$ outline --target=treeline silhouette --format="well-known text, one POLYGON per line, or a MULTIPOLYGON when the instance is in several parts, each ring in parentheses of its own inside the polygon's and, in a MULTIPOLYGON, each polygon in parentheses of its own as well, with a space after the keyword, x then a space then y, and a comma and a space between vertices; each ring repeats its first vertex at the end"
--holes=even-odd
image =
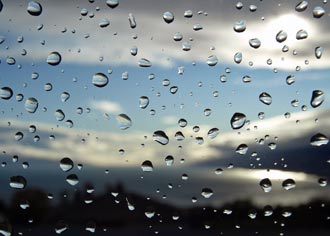
POLYGON ((6 222, 10 222, 12 229, 36 226, 51 226, 52 230, 66 226, 70 231, 71 226, 89 226, 91 232, 95 226, 99 229, 134 227, 145 226, 146 229, 152 227, 187 227, 193 230, 202 230, 249 229, 256 231, 264 229, 271 230, 279 229, 285 225, 285 229, 323 229, 330 232, 330 201, 322 199, 315 199, 307 204, 303 204, 296 207, 267 206, 263 207, 257 207, 248 200, 228 203, 220 207, 203 206, 189 207, 180 207, 153 200, 135 193, 126 192, 122 185, 112 186, 106 186, 104 194, 95 195, 90 184, 86 184, 85 189, 76 191, 72 197, 61 197, 59 201, 50 200, 46 192, 37 188, 32 188, 16 191, 10 200, 9 205, 0 200, 0 230, 6 222))

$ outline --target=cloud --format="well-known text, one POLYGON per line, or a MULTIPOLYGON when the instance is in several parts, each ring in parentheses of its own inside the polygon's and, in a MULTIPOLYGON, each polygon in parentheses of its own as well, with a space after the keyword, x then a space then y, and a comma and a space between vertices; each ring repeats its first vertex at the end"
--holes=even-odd
POLYGON ((105 100, 101 100, 99 101, 95 101, 91 102, 91 106, 93 109, 101 111, 101 112, 114 114, 118 113, 123 112, 124 109, 123 109, 119 103, 115 102, 113 102, 105 100))
POLYGON ((173 125, 177 124, 178 120, 177 117, 173 116, 166 116, 162 118, 162 120, 163 124, 168 125, 173 125))

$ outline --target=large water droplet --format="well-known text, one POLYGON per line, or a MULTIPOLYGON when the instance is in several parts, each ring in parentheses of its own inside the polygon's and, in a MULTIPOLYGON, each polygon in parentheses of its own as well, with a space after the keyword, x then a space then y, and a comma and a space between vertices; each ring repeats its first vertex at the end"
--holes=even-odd
POLYGON ((208 188, 203 188, 201 194, 204 198, 210 198, 213 194, 213 193, 212 189, 208 188))
POLYGON ((156 131, 153 134, 153 140, 163 145, 164 145, 168 144, 169 140, 169 139, 165 132, 160 130, 156 131))
POLYGON ((285 31, 281 30, 277 33, 276 38, 276 40, 280 43, 284 42, 287 38, 287 33, 285 31))
POLYGON ((141 96, 139 99, 139 107, 143 109, 147 108, 147 107, 149 104, 149 98, 146 96, 141 96))
POLYGON ((213 139, 217 137, 220 132, 218 128, 211 128, 208 132, 207 134, 208 138, 213 139))
POLYGON ((23 139, 24 137, 23 133, 21 132, 17 132, 14 137, 16 141, 19 141, 23 139))
POLYGON ((270 105, 272 103, 272 99, 271 95, 265 92, 262 92, 259 96, 259 100, 263 103, 267 105, 270 105))
POLYGON ((206 62, 208 62, 206 63, 210 66, 215 66, 218 62, 218 58, 214 55, 212 55, 208 57, 206 62))
POLYGON ((233 27, 234 31, 240 33, 245 31, 246 29, 246 25, 245 21, 239 21, 235 23, 233 27))
POLYGON ((147 160, 143 162, 141 166, 143 172, 152 172, 153 170, 153 166, 151 161, 147 160))
POLYGON ((35 113, 36 109, 37 111, 38 105, 38 100, 32 97, 28 98, 25 102, 25 107, 26 111, 28 111, 30 113, 35 113))
POLYGON ((258 38, 254 38, 249 40, 249 44, 251 47, 256 49, 260 47, 261 46, 261 42, 258 38))
POLYGON ((13 176, 11 177, 10 178, 10 184, 9 182, 10 187, 17 189, 23 189, 25 188, 27 183, 26 179, 22 176, 13 176))
POLYGON ((324 101, 325 97, 325 93, 324 95, 323 91, 319 90, 314 90, 312 94, 311 100, 310 103, 313 108, 319 107, 324 101))
POLYGON ((63 111, 61 109, 57 109, 54 114, 57 121, 63 121, 65 119, 65 115, 63 111))
POLYGON ((315 56, 318 60, 319 59, 322 57, 323 49, 322 47, 316 47, 315 50, 315 56))
POLYGON ((108 77, 105 74, 101 73, 97 73, 93 75, 92 82, 94 86, 99 87, 103 87, 107 85, 109 81, 108 77))
POLYGON ((145 58, 141 58, 138 63, 139 66, 142 67, 151 67, 152 66, 151 62, 147 59, 145 58))
POLYGON ((130 26, 133 30, 136 26, 136 21, 134 15, 131 13, 130 12, 128 18, 130 26))
POLYGON ((299 40, 306 39, 308 36, 308 34, 306 30, 300 29, 302 30, 299 30, 296 34, 296 39, 299 40))
POLYGON ((5 100, 7 100, 11 98, 13 94, 13 92, 11 88, 7 87, 2 87, 0 90, 0 97, 5 100))
POLYGON ((106 3, 109 7, 114 8, 116 8, 119 4, 119 0, 107 0, 106 3))
POLYGON ((234 62, 238 64, 240 64, 242 61, 242 53, 241 52, 237 52, 236 54, 235 52, 234 58, 234 62))
POLYGON ((178 125, 183 128, 187 126, 188 123, 187 120, 186 120, 182 118, 180 120, 179 118, 178 125))
POLYGON ((317 133, 316 135, 312 136, 310 140, 310 144, 313 146, 317 146, 318 147, 323 145, 327 145, 329 141, 329 140, 325 135, 321 133, 317 133))
POLYGON ((185 10, 184 15, 184 17, 189 18, 190 18, 194 15, 193 14, 192 10, 185 10))
POLYGON ((316 18, 321 18, 325 13, 325 12, 324 8, 320 7, 321 6, 316 6, 313 10, 313 17, 316 18))
POLYGON ((105 28, 105 27, 109 26, 110 22, 108 19, 101 19, 99 23, 99 25, 101 28, 105 28))
POLYGON ((169 155, 167 156, 166 156, 165 160, 166 166, 172 166, 174 164, 174 160, 173 156, 169 155))
POLYGON ((79 179, 77 175, 75 174, 71 174, 69 175, 68 175, 66 179, 67 183, 68 183, 73 186, 78 184, 79 183, 79 179))
POLYGON ((259 184, 264 192, 268 193, 269 192, 272 190, 272 184, 270 180, 271 179, 266 178, 264 179, 262 179, 259 184))
POLYGON ((306 1, 302 1, 296 5, 295 10, 299 12, 301 12, 307 9, 308 6, 308 2, 306 1))
POLYGON ((245 155, 247 153, 248 149, 248 145, 244 144, 240 144, 236 149, 236 153, 237 153, 241 155, 245 155))
POLYGON ((27 10, 27 11, 30 15, 35 16, 39 16, 42 12, 42 7, 39 2, 35 1, 31 1, 28 3, 27 10))
POLYGON ((170 23, 174 21, 174 17, 173 13, 169 12, 165 12, 164 14, 163 12, 163 18, 165 22, 169 24, 170 23))
POLYGON ((286 190, 290 190, 296 187, 296 183, 295 182, 293 179, 287 179, 282 182, 282 187, 286 190))
POLYGON ((116 116, 117 123, 118 125, 121 130, 125 130, 131 127, 132 123, 131 119, 125 114, 120 114, 116 116))
POLYGON ((68 172, 69 171, 73 168, 74 164, 72 160, 68 157, 65 157, 61 159, 60 163, 60 167, 64 172, 68 172))
POLYGON ((48 55, 47 59, 47 63, 50 65, 55 66, 59 64, 60 64, 61 60, 62 59, 60 54, 59 53, 55 51, 56 52, 52 52, 48 55))
POLYGON ((243 127, 246 121, 246 115, 242 113, 234 113, 230 121, 231 127, 234 129, 239 129, 243 127))
POLYGON ((179 131, 175 133, 175 136, 174 136, 177 141, 182 141, 186 138, 185 137, 181 131, 179 131))

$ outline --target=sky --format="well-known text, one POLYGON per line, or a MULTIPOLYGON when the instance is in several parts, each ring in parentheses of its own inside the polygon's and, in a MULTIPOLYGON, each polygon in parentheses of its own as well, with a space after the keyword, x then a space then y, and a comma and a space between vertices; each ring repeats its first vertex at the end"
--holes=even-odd
POLYGON ((327 139, 330 135, 329 112, 330 75, 329 6, 321 1, 310 2, 304 11, 295 10, 298 1, 242 1, 244 7, 239 10, 232 1, 159 1, 156 5, 150 0, 137 1, 123 0, 113 9, 107 6, 106 1, 39 1, 43 10, 38 17, 27 12, 28 1, 2 1, 3 7, 0 13, 0 88, 10 87, 14 95, 8 99, 0 99, 1 161, 6 164, 0 174, 1 185, 8 186, 1 190, 5 197, 13 193, 8 182, 11 175, 25 175, 29 186, 49 187, 48 182, 55 183, 49 192, 83 187, 84 181, 92 181, 100 190, 108 182, 124 182, 128 189, 161 199, 163 194, 168 195, 168 202, 190 206, 192 196, 198 196, 201 203, 221 204, 236 199, 252 199, 258 204, 297 204, 308 201, 315 197, 329 197, 329 187, 319 187, 318 180, 322 177, 329 177, 329 145, 316 146, 311 144, 312 137, 320 133, 327 139), (243 113, 246 117, 245 125, 239 129, 233 129, 230 123, 233 113, 243 113), (75 168, 66 174, 58 167, 62 157, 70 157, 75 164, 75 168), (266 195, 258 184, 263 177, 274 180, 274 190, 266 195), (154 131, 163 130, 170 139, 166 146, 153 141, 154 131), (92 77, 101 72, 108 77, 108 83, 103 87, 94 86, 92 77), (311 103, 313 91, 322 90, 324 102, 314 108, 311 103), (32 97, 38 100, 37 112, 31 113, 25 109, 26 100, 32 97), (289 191, 283 190, 280 183, 289 178, 295 179, 298 187, 289 191), (75 172, 81 180, 78 186, 69 186, 64 177, 75 172), (56 65, 47 64, 47 59, 53 51, 61 54, 61 61, 56 65), (141 165, 146 159, 153 163, 154 171, 150 173, 142 172, 141 165), (215 195, 209 199, 201 198, 201 189, 211 187, 215 195), (127 129, 121 128, 117 117, 124 113, 129 119, 127 129), (245 144, 250 148, 245 155, 238 155, 235 151, 240 144, 245 144), (236 32, 233 28, 238 21, 244 21, 247 29, 243 32, 236 32), (263 92, 271 95, 271 105, 263 104, 259 98, 263 92), (174 15, 174 21, 166 24, 162 14, 168 11, 174 15), (317 5, 326 11, 319 19, 312 15, 317 5), (276 36, 281 30, 287 32, 287 39, 283 42, 276 41, 276 36), (139 98, 147 96, 150 102, 146 108, 140 108, 139 98), (249 39, 260 39, 261 46, 255 49, 249 45, 249 39), (164 160, 170 154, 176 159, 173 166, 167 166, 164 160), (215 56, 219 62, 213 66, 207 65, 208 56, 215 56), (208 132, 215 127, 220 131, 214 139, 208 137, 208 132), (136 27, 131 29, 128 18, 130 12, 136 20, 136 27), (302 29, 308 33, 307 38, 298 40, 296 35, 302 29), (138 66, 141 58, 152 62, 150 67, 138 66), (240 52, 243 56, 242 62, 234 63, 234 55, 240 52), (185 139, 177 142, 175 133, 182 131, 185 139), (172 36, 178 32, 183 35, 182 41, 175 41, 172 36), (59 121, 55 115, 60 109, 66 117, 59 121), (15 141, 16 132, 23 132, 23 140, 15 141), (317 58, 314 51, 321 46, 324 52, 317 58), (111 23, 105 27, 98 26, 105 18, 111 23), (27 160, 31 166, 24 170, 20 164, 27 160), (30 125, 35 125, 37 130, 34 134, 28 131, 30 125), (189 51, 181 50, 185 43, 192 45, 189 51), (135 45, 139 50, 134 57, 130 51, 135 45), (179 119, 186 119, 186 127, 180 127, 179 119), (15 155, 19 155, 19 163, 13 163, 11 159, 15 155), (183 16, 190 9, 194 15, 190 18, 183 16), (293 77, 295 82, 288 85, 287 76, 293 77), (242 81, 247 75, 252 79, 248 84, 242 81), (217 168, 223 168, 221 176, 214 173, 217 168), (79 163, 85 166, 80 172, 76 167, 79 163), (46 91, 45 84, 51 84, 52 90, 46 91), (17 100, 17 94, 23 94, 22 102, 17 100), (188 174, 189 180, 182 180, 182 174, 188 174), (251 5, 257 6, 256 12, 250 11, 251 5), (62 93, 70 94, 65 102, 62 93), (287 53, 281 50, 285 45, 289 48, 287 53), (80 14, 84 8, 88 11, 87 15, 80 14), (174 184, 173 190, 168 187, 169 183, 174 184), (205 109, 209 110, 210 115, 205 115, 205 109), (35 143, 36 134, 41 138, 35 143), (126 72, 129 78, 122 79, 126 72), (56 140, 49 139, 52 134, 56 140), (10 63, 13 57, 16 63, 10 63), (109 169, 110 175, 104 173, 109 169), (193 29, 202 26, 200 30, 193 29))

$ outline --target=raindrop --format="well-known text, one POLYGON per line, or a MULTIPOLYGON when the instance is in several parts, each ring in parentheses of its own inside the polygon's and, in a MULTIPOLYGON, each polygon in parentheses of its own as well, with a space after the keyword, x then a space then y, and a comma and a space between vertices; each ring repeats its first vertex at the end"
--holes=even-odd
POLYGON ((6 61, 8 65, 14 65, 16 62, 16 60, 12 57, 7 57, 6 61))
POLYGON ((250 76, 246 75, 245 76, 244 75, 242 79, 243 83, 250 83, 252 80, 250 76))
POLYGON ((266 178, 264 179, 262 179, 259 184, 264 192, 267 193, 271 191, 272 189, 272 184, 270 180, 271 179, 266 178))
POLYGON ((306 1, 302 1, 296 5, 295 9, 297 12, 301 12, 307 9, 308 5, 308 2, 306 1))
POLYGON ((223 169, 222 168, 218 168, 215 170, 215 174, 218 175, 222 174, 223 173, 223 169))
POLYGON ((213 139, 217 137, 220 132, 218 128, 211 128, 208 132, 207 134, 208 138, 213 139))
POLYGON ((327 179, 323 178, 319 178, 318 180, 319 186, 324 187, 328 186, 327 185, 327 179))
POLYGON ((205 108, 207 109, 204 109, 204 115, 206 116, 210 116, 212 112, 213 111, 209 108, 205 108))
POLYGON ((108 19, 101 19, 99 23, 99 27, 104 28, 108 26, 109 26, 110 22, 108 19))
POLYGON ((324 8, 320 7, 321 6, 316 6, 313 10, 313 17, 316 18, 321 18, 325 13, 325 12, 324 8))
POLYGON ((39 2, 34 1, 30 1, 28 4, 27 8, 27 12, 31 15, 34 16, 39 16, 42 12, 42 7, 39 2))
POLYGON ((185 127, 186 127, 188 123, 187 120, 186 120, 182 118, 180 119, 179 119, 178 123, 180 127, 184 128, 185 127))
POLYGON ((204 198, 208 199, 209 198, 213 195, 213 193, 212 189, 208 188, 203 188, 201 194, 204 198))
POLYGON ((93 85, 100 88, 106 86, 108 84, 109 80, 107 76, 105 74, 101 73, 97 73, 93 75, 92 81, 93 85))
POLYGON ((65 157, 61 159, 60 163, 60 167, 64 172, 68 172, 69 171, 73 168, 74 164, 72 160, 68 157, 65 157))
POLYGON ((86 8, 82 8, 84 9, 81 9, 80 13, 82 16, 86 16, 88 14, 88 10, 86 8))
POLYGON ((68 226, 66 222, 62 220, 61 220, 57 222, 55 226, 55 231, 57 234, 61 234, 62 233, 68 229, 68 226))
POLYGON ((17 94, 16 97, 16 101, 20 102, 24 99, 24 95, 22 94, 17 94))
POLYGON ((246 25, 245 21, 239 21, 235 23, 233 27, 234 31, 238 33, 244 32, 246 29, 246 25))
POLYGON ((257 6, 255 5, 251 5, 250 4, 249 9, 251 12, 255 12, 257 10, 257 6))
POLYGON ((246 121, 246 115, 242 113, 234 113, 230 121, 231 127, 234 129, 239 129, 243 127, 246 121))
POLYGON ((166 135, 164 131, 158 130, 157 132, 156 130, 153 134, 153 140, 163 145, 164 145, 168 144, 169 140, 168 136, 166 135))
POLYGON ((55 51, 56 52, 52 52, 48 55, 47 60, 46 60, 49 65, 55 66, 59 64, 60 64, 61 60, 62 59, 60 54, 59 53, 55 51))
POLYGON ((166 12, 163 14, 163 18, 165 22, 169 24, 169 23, 173 22, 174 18, 174 17, 173 13, 169 12, 166 12))
POLYGON ((131 119, 125 114, 120 114, 116 116, 117 123, 118 125, 121 130, 125 130, 131 127, 132 123, 131 119))
POLYGON ((196 24, 194 25, 193 26, 193 30, 198 31, 203 29, 203 26, 200 24, 196 24))
POLYGON ((148 218, 153 218, 155 214, 155 212, 151 210, 147 210, 146 212, 145 210, 145 216, 148 218))
POLYGON ((116 8, 119 4, 119 0, 107 0, 106 3, 110 8, 116 8))
POLYGON ((310 103, 313 108, 319 107, 324 101, 325 97, 325 93, 324 95, 323 91, 319 90, 314 90, 312 94, 312 97, 310 103))
POLYGON ((27 112, 31 113, 35 113, 36 109, 37 111, 38 105, 38 100, 32 97, 28 98, 25 102, 25 108, 27 112))
POLYGON ((141 96, 139 99, 139 107, 143 109, 147 108, 147 107, 149 104, 149 98, 146 96, 141 96))
POLYGON ((299 30, 296 34, 296 39, 299 40, 306 39, 308 36, 308 34, 306 30, 300 29, 302 30, 299 30))
POLYGON ((31 75, 31 79, 35 80, 38 79, 39 75, 37 72, 33 72, 31 75))
MULTIPOLYGON (((96 229, 96 223, 93 221, 89 221, 86 223, 85 230, 91 233, 95 233, 96 229)), ((113 1, 115 0, 110 0, 113 1)))
POLYGON ((184 38, 183 37, 182 33, 178 32, 176 33, 175 33, 173 37, 174 41, 180 41, 184 38))
POLYGON ((315 50, 315 56, 318 60, 319 59, 322 57, 323 49, 322 47, 316 47, 315 50))
POLYGON ((291 84, 295 83, 295 76, 293 75, 289 75, 288 77, 287 75, 286 82, 288 85, 293 85, 291 84))
POLYGON ((193 14, 192 10, 186 10, 184 13, 184 17, 189 18, 190 18, 194 15, 193 14))
POLYGON ((8 100, 12 97, 13 93, 12 89, 8 87, 2 87, 0 90, 0 97, 5 100, 8 100))
POLYGON ((218 58, 214 55, 212 55, 208 57, 206 62, 208 62, 206 63, 210 66, 215 66, 218 62, 218 58))
POLYGON ((241 52, 237 52, 236 54, 235 52, 234 58, 234 62, 238 64, 240 64, 242 61, 242 56, 243 56, 241 52))
POLYGON ((198 145, 202 145, 204 142, 204 141, 203 137, 196 137, 195 140, 198 145))
POLYGON ((36 126, 34 125, 30 125, 28 131, 31 133, 35 133, 36 131, 36 126))
POLYGON ((182 50, 185 51, 190 51, 191 49, 191 44, 190 44, 187 42, 183 42, 182 45, 182 50))
POLYGON ((261 43, 259 39, 258 38, 254 38, 249 40, 249 44, 251 47, 256 49, 260 47, 261 45, 261 43))
POLYGON ((67 92, 63 92, 61 95, 61 100, 62 102, 66 102, 70 97, 70 94, 67 92))
POLYGON ((248 145, 244 144, 240 144, 236 149, 236 153, 237 153, 241 155, 245 155, 247 153, 248 149, 248 145))
POLYGON ((182 141, 186 138, 185 137, 181 131, 179 131, 175 133, 175 136, 174 136, 177 141, 182 141))
POLYGON ((276 40, 280 43, 284 42, 287 38, 287 33, 285 31, 281 30, 277 33, 276 38, 276 40))
POLYGON ((147 160, 143 162, 141 166, 143 172, 152 172, 153 170, 153 166, 151 161, 147 160))
POLYGON ((10 178, 10 184, 9 182, 10 187, 17 189, 23 189, 25 188, 27 183, 26 179, 22 176, 13 176, 11 177, 10 178))
POLYGON ((237 2, 236 5, 235 5, 238 10, 241 10, 243 7, 244 6, 242 2, 237 2))
POLYGON ((57 121, 63 121, 65 119, 65 115, 63 111, 61 109, 57 109, 54 114, 57 121))
POLYGON ((136 21, 134 15, 131 13, 130 12, 128 18, 130 26, 132 29, 136 28, 136 21))
POLYGON ((272 99, 271 95, 265 92, 262 92, 259 96, 259 100, 263 103, 267 105, 270 105, 272 103, 272 99))
POLYGON ((170 89, 170 93, 173 94, 174 94, 178 91, 178 87, 176 86, 172 86, 170 89))
POLYGON ((78 184, 79 182, 78 176, 75 174, 72 174, 68 175, 66 179, 67 183, 68 183, 73 186, 78 184))
POLYGON ((22 132, 17 132, 14 137, 16 141, 18 141, 22 140, 24 136, 22 132))
POLYGON ((165 160, 166 166, 172 166, 174 164, 174 160, 173 156, 169 155, 167 156, 166 156, 165 160))
POLYGON ((318 133, 316 135, 312 136, 310 140, 310 144, 313 146, 317 146, 318 147, 323 145, 327 145, 329 141, 329 140, 324 134, 318 133))
POLYGON ((130 52, 132 56, 136 56, 138 52, 138 50, 137 46, 133 46, 130 50, 130 52))
POLYGON ((286 190, 290 190, 296 187, 296 183, 295 182, 293 179, 287 179, 282 182, 282 187, 286 190))
POLYGON ((148 59, 142 58, 138 61, 138 65, 141 67, 150 67, 153 65, 151 63, 148 59))

